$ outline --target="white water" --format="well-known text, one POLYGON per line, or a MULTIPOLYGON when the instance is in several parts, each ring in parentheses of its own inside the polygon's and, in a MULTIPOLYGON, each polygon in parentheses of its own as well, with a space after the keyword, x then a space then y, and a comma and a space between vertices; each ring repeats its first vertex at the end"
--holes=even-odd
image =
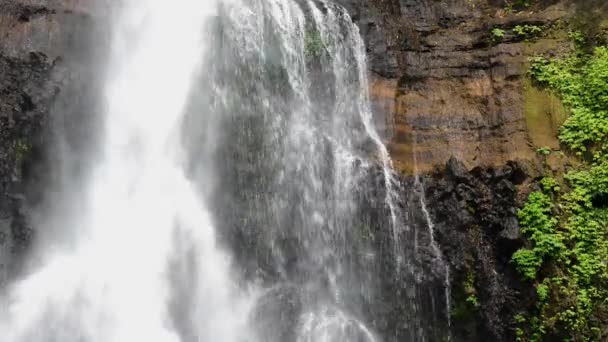
POLYGON ((376 340, 372 332, 360 321, 352 317, 347 316, 344 312, 335 309, 323 308, 314 313, 307 313, 303 315, 303 321, 300 328, 296 342, 321 342, 344 341, 365 341, 372 342, 376 340))
POLYGON ((183 172, 179 127, 192 82, 200 68, 199 62, 205 51, 205 25, 217 5, 209 0, 130 0, 125 3, 120 17, 114 24, 113 43, 105 93, 107 104, 102 154, 85 191, 87 195, 84 212, 75 213, 77 225, 74 249, 46 253, 44 266, 16 284, 3 304, 0 320, 1 342, 72 342, 181 341, 183 332, 170 319, 169 307, 178 295, 186 298, 185 308, 194 330, 187 333, 202 341, 241 341, 246 334, 247 303, 240 300, 230 277, 230 261, 227 255, 217 249, 212 219, 183 172), (168 276, 188 263, 196 264, 187 293, 176 294, 168 276))
MULTIPOLYGON (((348 91, 348 87, 342 87, 337 95, 339 100, 355 102, 366 134, 373 142, 377 149, 378 156, 382 166, 386 194, 384 199, 389 211, 392 233, 394 254, 398 263, 397 268, 399 272, 402 259, 400 236, 403 225, 400 221, 396 203, 398 199, 396 181, 393 172, 393 162, 387 149, 374 126, 368 89, 369 89, 365 46, 358 31, 351 33, 355 62, 357 67, 360 91, 356 92, 357 98, 352 99, 353 93, 348 91)), ((340 31, 341 20, 339 18, 340 13, 334 12, 326 0, 320 0, 328 8, 326 16, 322 14, 315 5, 309 2, 316 23, 319 28, 324 45, 328 47, 329 54, 334 57, 333 64, 334 74, 337 78, 337 84, 343 84, 348 81, 344 66, 350 62, 343 59, 336 46, 332 43, 335 33, 340 31)))

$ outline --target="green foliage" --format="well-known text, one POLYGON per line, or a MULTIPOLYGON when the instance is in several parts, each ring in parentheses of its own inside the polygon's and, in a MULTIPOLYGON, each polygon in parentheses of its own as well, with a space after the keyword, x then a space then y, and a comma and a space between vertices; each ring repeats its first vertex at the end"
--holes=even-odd
MULTIPOLYGON (((536 284, 537 301, 536 308, 531 317, 516 322, 519 326, 516 332, 518 341, 544 341, 553 340, 576 341, 608 341, 606 329, 608 319, 608 48, 598 47, 590 53, 585 53, 580 49, 566 58, 549 60, 542 57, 533 58, 530 75, 537 84, 554 91, 572 112, 560 130, 559 139, 562 144, 583 158, 581 166, 563 176, 569 187, 563 189, 554 178, 545 178, 540 183, 542 191, 530 194, 527 203, 519 212, 519 221, 523 232, 529 241, 529 247, 516 252, 513 256, 513 263, 522 276, 536 284)), ((571 32, 569 37, 580 45, 585 41, 581 33, 571 32)))
POLYGON ((544 284, 539 284, 536 289, 537 293, 538 300, 540 304, 545 304, 548 299, 549 292, 549 288, 548 285, 544 284))
POLYGON ((312 58, 320 57, 323 52, 325 47, 320 33, 318 30, 314 30, 310 29, 312 30, 307 30, 305 35, 304 42, 304 51, 306 56, 312 58))
POLYGON ((467 303, 475 308, 479 307, 479 303, 478 299, 476 295, 469 295, 466 300, 467 303))
POLYGON ((504 38, 505 34, 505 31, 502 29, 497 27, 491 30, 491 36, 492 42, 496 43, 500 41, 504 38))
POLYGON ((519 313, 514 316, 514 321, 518 326, 516 329, 516 342, 520 342, 524 341, 526 335, 525 331, 520 327, 523 325, 527 322, 527 320, 523 313, 519 313))
POLYGON ((469 271, 463 283, 463 288, 466 294, 467 293, 472 294, 472 293, 476 293, 475 282, 475 273, 471 271, 469 271))
POLYGON ((542 192, 533 192, 529 197, 527 202, 523 208, 518 211, 518 216, 522 232, 527 236, 532 244, 531 248, 526 248, 516 251, 512 258, 515 267, 526 279, 533 280, 546 259, 559 257, 560 254, 565 248, 562 235, 556 231, 558 221, 552 213, 554 206, 550 197, 546 194, 542 192))
POLYGON ((554 178, 548 177, 546 177, 541 180, 541 186, 544 193, 548 193, 549 194, 553 192, 554 193, 555 193, 559 192, 561 188, 560 187, 558 182, 554 178))
POLYGON ((525 24, 527 25, 518 25, 513 28, 513 33, 520 37, 528 38, 529 37, 533 37, 538 35, 543 31, 542 27, 535 25, 529 25, 525 24))
POLYGON ((550 61, 542 57, 537 57, 533 59, 530 71, 531 77, 540 84, 548 87, 558 93, 566 105, 570 107, 571 114, 564 124, 560 133, 560 140, 580 155, 594 147, 605 145, 608 137, 608 80, 608 48, 599 46, 590 57, 583 54, 577 54, 567 58, 550 61))
POLYGON ((542 155, 547 155, 551 154, 551 149, 548 147, 541 147, 537 149, 537 153, 541 154, 542 155))
POLYGON ((13 151, 16 163, 18 164, 23 162, 26 158, 29 153, 30 153, 31 147, 28 143, 22 140, 16 140, 13 144, 13 151))
POLYGON ((476 276, 474 270, 468 270, 465 277, 462 281, 462 286, 458 289, 462 291, 461 296, 456 296, 457 300, 453 303, 453 307, 451 309, 451 315, 454 320, 462 322, 470 321, 478 311, 480 305, 478 297, 478 292, 475 285, 476 276))
POLYGON ((568 33, 568 37, 578 45, 580 46, 584 45, 586 41, 584 33, 578 30, 573 30, 575 31, 569 31, 568 33))

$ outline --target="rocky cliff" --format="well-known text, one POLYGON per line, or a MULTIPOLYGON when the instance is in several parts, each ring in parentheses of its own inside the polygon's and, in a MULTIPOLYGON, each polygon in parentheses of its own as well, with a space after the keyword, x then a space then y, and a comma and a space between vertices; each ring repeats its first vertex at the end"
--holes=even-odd
MULTIPOLYGON (((560 122, 532 122, 538 114, 529 102, 539 100, 525 82, 527 59, 532 56, 554 52, 565 44, 563 35, 545 35, 533 41, 524 34, 518 35, 512 31, 515 27, 529 25, 545 28, 553 27, 572 13, 573 7, 564 2, 540 4, 522 11, 505 8, 508 2, 476 0, 448 1, 406 0, 387 1, 347 2, 359 24, 367 43, 371 72, 375 78, 371 91, 377 100, 375 106, 387 121, 387 139, 398 168, 406 172, 428 172, 445 163, 454 155, 470 168, 480 165, 504 165, 507 161, 520 160, 526 163, 536 163, 536 155, 531 147, 539 143, 557 147, 552 133, 560 122), (492 35, 492 29, 504 30, 505 36, 497 40, 492 35)), ((551 102, 551 98, 542 98, 543 103, 551 102)))

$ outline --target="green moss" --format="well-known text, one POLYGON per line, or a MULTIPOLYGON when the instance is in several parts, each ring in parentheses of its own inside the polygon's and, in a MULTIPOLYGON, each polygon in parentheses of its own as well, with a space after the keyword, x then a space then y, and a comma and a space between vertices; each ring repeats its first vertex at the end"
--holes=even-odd
POLYGON ((21 164, 27 157, 30 154, 31 148, 30 144, 25 141, 21 139, 19 139, 14 141, 13 146, 13 152, 15 160, 17 164, 21 164))
POLYGON ((474 311, 478 308, 480 304, 477 295, 477 290, 475 286, 476 275, 471 269, 468 273, 462 285, 463 286, 463 290, 466 296, 465 302, 466 302, 470 311, 474 311))
POLYGON ((476 277, 474 272, 471 269, 467 274, 467 275, 463 283, 463 287, 465 294, 472 295, 476 294, 477 292, 476 288, 475 287, 475 281, 476 277))
POLYGON ((480 311, 481 301, 476 286, 477 277, 473 267, 470 263, 466 268, 464 272, 458 274, 454 280, 454 285, 451 292, 452 303, 451 304, 450 313, 455 333, 461 336, 466 336, 466 338, 473 340, 477 340, 477 332, 479 331, 480 315, 480 311))
POLYGON ((559 142, 557 137, 559 129, 563 123, 567 116, 567 110, 556 95, 535 86, 530 82, 524 83, 524 111, 528 133, 533 143, 537 148, 541 148, 545 147, 551 150, 555 150, 559 149, 559 142))
POLYGON ((306 31, 304 42, 304 51, 306 56, 312 58, 317 58, 322 55, 325 48, 319 31, 315 29, 311 29, 306 31))

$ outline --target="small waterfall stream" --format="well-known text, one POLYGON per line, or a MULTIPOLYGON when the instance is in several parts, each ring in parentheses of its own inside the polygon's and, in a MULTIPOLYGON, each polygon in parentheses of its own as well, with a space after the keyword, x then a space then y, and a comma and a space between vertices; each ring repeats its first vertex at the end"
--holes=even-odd
POLYGON ((428 233, 430 237, 430 247, 432 250, 436 260, 438 272, 442 272, 444 275, 444 279, 443 284, 445 293, 444 294, 446 318, 448 335, 447 336, 447 342, 451 341, 451 337, 449 333, 451 328, 451 294, 450 269, 448 265, 445 261, 442 253, 434 237, 434 224, 427 207, 426 198, 424 191, 424 185, 421 181, 419 176, 417 173, 415 180, 414 186, 419 193, 420 206, 428 228, 428 233))
MULTIPOLYGON (((424 303, 418 300, 414 251, 407 250, 411 244, 402 187, 393 171, 390 156, 373 125, 368 88, 365 47, 356 25, 343 8, 325 0, 123 0, 117 10, 103 96, 105 103, 100 155, 80 157, 94 167, 85 189, 63 189, 85 192, 85 200, 69 218, 59 218, 71 243, 54 245, 41 241, 41 265, 15 283, 1 299, 0 330, 7 332, 0 342, 124 342, 133 341, 186 342, 216 341, 227 342, 327 342, 432 341, 427 332, 440 326, 423 322, 424 303)), ((423 196, 419 198, 436 258, 442 261, 423 196)), ((413 190, 423 188, 417 177, 413 190)), ((449 286, 445 302, 449 309, 449 286)))
POLYGON ((416 194, 428 233, 428 246, 432 252, 433 258, 432 267, 434 272, 443 274, 444 299, 445 307, 446 333, 445 337, 448 342, 452 341, 451 340, 451 291, 450 268, 448 264, 445 260, 442 252, 435 238, 435 226, 428 209, 424 184, 421 178, 418 168, 418 154, 416 150, 418 143, 418 135, 414 131, 413 138, 413 149, 414 179, 413 188, 416 194))

